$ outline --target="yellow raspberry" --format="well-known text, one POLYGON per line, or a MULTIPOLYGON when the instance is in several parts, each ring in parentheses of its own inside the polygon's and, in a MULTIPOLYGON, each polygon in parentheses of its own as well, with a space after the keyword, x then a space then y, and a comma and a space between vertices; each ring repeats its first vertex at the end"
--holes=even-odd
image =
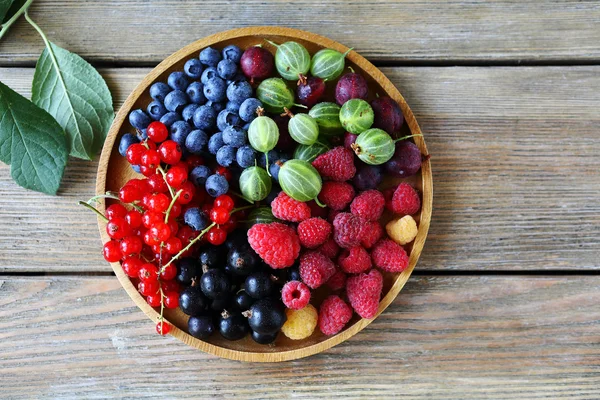
POLYGON ((400 245, 404 245, 414 240, 418 232, 418 228, 416 223, 412 216, 406 215, 407 216, 390 221, 386 226, 386 230, 390 238, 400 245))
POLYGON ((293 340, 300 340, 309 337, 316 328, 318 320, 318 313, 314 306, 310 304, 299 310, 286 309, 287 320, 281 329, 284 335, 293 340))

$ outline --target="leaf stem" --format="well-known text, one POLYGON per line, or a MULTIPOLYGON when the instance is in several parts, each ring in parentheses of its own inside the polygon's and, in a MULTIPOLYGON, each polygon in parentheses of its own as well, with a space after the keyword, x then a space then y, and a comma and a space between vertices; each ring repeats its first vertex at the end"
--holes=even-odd
POLYGON ((14 22, 24 13, 26 13, 26 11, 29 7, 33 1, 34 0, 27 0, 19 10, 7 21, 5 23, 1 25, 0 36, 0 41, 3 37, 8 31, 14 22))
POLYGON ((95 212, 104 222, 108 222, 109 221, 107 217, 103 215, 103 214, 90 204, 83 201, 79 201, 78 204, 83 206, 95 212))

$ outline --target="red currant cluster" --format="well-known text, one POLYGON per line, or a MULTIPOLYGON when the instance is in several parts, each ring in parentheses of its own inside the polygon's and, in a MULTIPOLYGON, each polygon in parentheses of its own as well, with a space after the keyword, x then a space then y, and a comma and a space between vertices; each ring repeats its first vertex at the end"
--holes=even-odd
MULTIPOLYGON (((194 243, 204 241, 216 246, 224 243, 228 234, 236 228, 236 219, 232 214, 236 203, 227 193, 213 199, 202 189, 188 181, 188 172, 195 167, 204 164, 204 159, 192 154, 182 161, 182 151, 177 143, 167 139, 168 133, 166 126, 160 122, 152 122, 147 129, 148 137, 144 142, 131 144, 127 150, 127 161, 133 165, 140 165, 141 173, 147 178, 130 180, 115 194, 103 196, 121 201, 107 207, 104 217, 107 221, 106 230, 111 239, 103 247, 104 258, 109 262, 120 262, 126 275, 131 278, 150 306, 161 307, 161 317, 157 325, 157 331, 161 334, 167 334, 171 328, 162 318, 163 308, 177 308, 179 304, 180 285, 174 280, 177 274, 177 267, 173 262, 180 258, 194 255, 194 243), (183 223, 182 216, 192 207, 199 208, 212 222, 203 230, 195 230, 183 223)), ((229 180, 232 174, 226 168, 219 167, 214 171, 229 180)))

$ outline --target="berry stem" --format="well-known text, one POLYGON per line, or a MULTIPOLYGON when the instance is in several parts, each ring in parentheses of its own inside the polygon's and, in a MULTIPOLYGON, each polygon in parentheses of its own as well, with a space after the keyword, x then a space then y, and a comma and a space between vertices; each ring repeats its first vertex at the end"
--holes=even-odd
POLYGON ((354 69, 350 66, 348 66, 348 67, 352 73, 355 73, 354 69))
POLYGON ((236 192, 232 190, 229 190, 229 193, 233 195, 246 201, 246 202, 254 204, 254 202, 248 199, 241 194, 236 192))
POLYGON ((349 53, 350 52, 354 49, 353 48, 350 48, 345 52, 343 54, 344 59, 349 53))
POLYGON ((269 177, 272 177, 269 170, 269 163, 268 152, 265 152, 265 164, 266 168, 265 168, 267 173, 269 177))
POLYGON ((161 174, 165 183, 167 186, 172 197, 176 196, 175 195, 175 193, 173 189, 168 183, 166 179, 166 173, 164 169, 160 166, 158 166, 157 169, 161 174))
POLYGON ((326 206, 325 204, 321 203, 317 197, 316 196, 314 200, 317 205, 322 208, 325 208, 326 206))
POLYGON ((267 39, 265 39, 265 41, 274 46, 277 48, 281 45, 279 45, 277 44, 272 41, 271 41, 267 39))
POLYGON ((294 106, 305 109, 308 109, 308 107, 304 105, 300 104, 293 103, 294 106))
POLYGON ((172 199, 170 204, 168 208, 165 213, 165 223, 167 223, 170 215, 171 210, 176 201, 179 197, 183 191, 181 188, 175 195, 172 199))
POLYGON ((248 206, 244 206, 236 208, 235 208, 229 213, 231 214, 247 209, 254 208, 254 205, 250 205, 248 206))
POLYGON ((88 204, 93 201, 93 202, 97 202, 97 199, 103 198, 116 200, 124 204, 130 205, 137 210, 137 211, 142 212, 144 211, 142 207, 137 205, 133 203, 125 203, 121 202, 119 197, 113 192, 108 191, 106 194, 93 196, 93 197, 88 200, 88 204))
POLYGON ((90 204, 83 201, 78 201, 78 204, 83 206, 95 212, 104 222, 108 222, 109 220, 103 214, 90 204))
POLYGON ((422 136, 422 134, 416 134, 414 135, 410 135, 399 138, 394 140, 394 144, 395 143, 399 141, 405 140, 413 137, 422 136))
POLYGON ((171 258, 171 260, 160 269, 163 269, 167 267, 172 264, 172 262, 176 260, 180 257, 205 235, 209 230, 215 226, 216 226, 216 223, 212 222, 208 227, 201 231, 199 235, 195 238, 190 241, 190 243, 177 254, 171 258))

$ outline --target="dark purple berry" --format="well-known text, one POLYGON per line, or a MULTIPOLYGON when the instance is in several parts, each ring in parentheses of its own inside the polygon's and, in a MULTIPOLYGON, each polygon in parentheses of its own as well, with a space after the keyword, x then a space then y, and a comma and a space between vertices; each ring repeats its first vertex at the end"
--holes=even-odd
POLYGON ((404 119, 402 112, 397 102, 387 96, 382 96, 372 101, 371 104, 374 114, 374 122, 372 127, 382 129, 393 137, 400 129, 403 123, 404 119))
POLYGON ((348 149, 353 150, 351 146, 356 140, 356 139, 358 136, 358 135, 350 133, 351 132, 346 132, 344 136, 344 147, 348 149))
POLYGON ((364 190, 375 189, 381 182, 383 178, 382 171, 380 166, 363 164, 361 164, 357 169, 357 171, 353 179, 354 186, 359 190, 364 190))
POLYGON ((368 93, 368 85, 365 79, 360 75, 356 73, 349 73, 342 76, 337 83, 335 91, 335 97, 336 101, 339 105, 343 105, 348 100, 356 98, 366 100, 368 93))
POLYGON ((326 86, 324 81, 320 78, 316 77, 310 77, 304 83, 300 83, 297 88, 297 96, 300 103, 308 107, 312 107, 314 105, 320 100, 323 95, 325 91, 326 86))
POLYGON ((240 62, 241 68, 244 73, 252 82, 256 79, 261 80, 269 77, 272 75, 274 67, 274 57, 269 51, 261 47, 254 46, 249 48, 242 54, 240 62))
POLYGON ((415 175, 421 167, 422 160, 422 156, 417 146, 412 142, 404 140, 397 143, 393 157, 384 165, 386 171, 395 176, 403 178, 409 177, 415 175))

